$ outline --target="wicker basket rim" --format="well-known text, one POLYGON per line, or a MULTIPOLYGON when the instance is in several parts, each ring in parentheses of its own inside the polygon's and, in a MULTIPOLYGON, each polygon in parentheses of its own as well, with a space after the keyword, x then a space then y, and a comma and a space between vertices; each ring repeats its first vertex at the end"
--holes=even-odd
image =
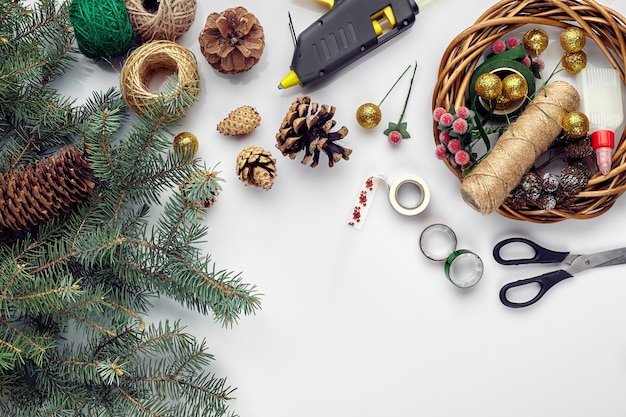
MULTIPOLYGON (((506 34, 528 25, 549 26, 557 28, 564 28, 574 25, 578 26, 592 39, 609 62, 620 74, 622 82, 626 84, 626 75, 623 64, 626 57, 626 42, 624 37, 626 26, 624 17, 617 12, 592 0, 501 0, 482 14, 473 25, 459 33, 450 43, 442 57, 432 99, 432 108, 441 107, 447 108, 465 105, 466 94, 473 71, 479 63, 486 47, 506 34)), ((591 178, 587 187, 567 207, 548 210, 515 209, 504 204, 497 210, 503 216, 518 220, 540 223, 551 223, 569 219, 587 219, 597 217, 610 209, 618 197, 626 191, 626 128, 615 146, 612 169, 607 176, 595 175, 591 178)), ((462 175, 449 161, 445 162, 450 171, 462 182, 462 175)), ((433 123, 434 144, 440 144, 437 123, 433 123)))

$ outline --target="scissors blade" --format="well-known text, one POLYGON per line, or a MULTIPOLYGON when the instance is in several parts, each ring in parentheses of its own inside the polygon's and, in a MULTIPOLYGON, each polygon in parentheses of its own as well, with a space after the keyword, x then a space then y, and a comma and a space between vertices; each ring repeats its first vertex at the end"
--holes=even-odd
POLYGON ((571 262, 571 266, 567 269, 569 273, 574 274, 592 268, 608 266, 622 264, 626 264, 626 247, 622 248, 614 249, 587 255, 580 255, 571 262))

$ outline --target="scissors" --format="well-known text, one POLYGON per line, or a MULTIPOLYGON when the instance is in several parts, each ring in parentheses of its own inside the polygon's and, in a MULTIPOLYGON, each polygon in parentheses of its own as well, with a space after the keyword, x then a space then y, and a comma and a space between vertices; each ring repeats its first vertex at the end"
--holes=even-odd
POLYGON ((510 265, 554 263, 561 263, 569 265, 569 267, 552 271, 541 275, 508 283, 500 291, 500 300, 506 307, 517 308, 526 307, 535 303, 544 296, 546 292, 559 282, 572 277, 577 273, 592 268, 622 264, 626 263, 626 247, 590 254, 574 254, 550 250, 539 245, 531 240, 519 237, 514 237, 500 241, 494 246, 493 255, 496 261, 503 265, 510 265), (507 296, 508 290, 538 283, 540 291, 532 298, 523 302, 513 302, 507 296), (503 248, 512 244, 529 246, 534 252, 534 256, 527 258, 503 259, 501 253, 503 248))

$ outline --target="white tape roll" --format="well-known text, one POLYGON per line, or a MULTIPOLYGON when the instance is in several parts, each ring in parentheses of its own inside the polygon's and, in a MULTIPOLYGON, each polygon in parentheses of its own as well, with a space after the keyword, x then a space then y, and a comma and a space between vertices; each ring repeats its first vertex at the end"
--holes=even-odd
POLYGON ((390 186, 389 195, 389 199, 392 206, 398 213, 409 216, 413 216, 418 214, 425 210, 430 201, 430 192, 429 188, 422 178, 416 175, 409 174, 396 178, 390 186), (415 207, 405 207, 399 200, 399 192, 401 188, 407 184, 411 184, 417 187, 420 193, 420 200, 415 207))

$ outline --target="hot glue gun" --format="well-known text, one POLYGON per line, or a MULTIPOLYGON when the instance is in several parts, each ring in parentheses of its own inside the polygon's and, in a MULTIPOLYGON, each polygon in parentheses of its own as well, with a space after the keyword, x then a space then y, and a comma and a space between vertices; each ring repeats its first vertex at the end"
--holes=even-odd
POLYGON ((278 87, 282 89, 298 85, 304 86, 310 83, 322 80, 408 29, 413 25, 419 10, 415 0, 319 0, 330 6, 330 10, 301 33, 295 41, 295 49, 290 67, 291 71, 283 78, 278 87))

